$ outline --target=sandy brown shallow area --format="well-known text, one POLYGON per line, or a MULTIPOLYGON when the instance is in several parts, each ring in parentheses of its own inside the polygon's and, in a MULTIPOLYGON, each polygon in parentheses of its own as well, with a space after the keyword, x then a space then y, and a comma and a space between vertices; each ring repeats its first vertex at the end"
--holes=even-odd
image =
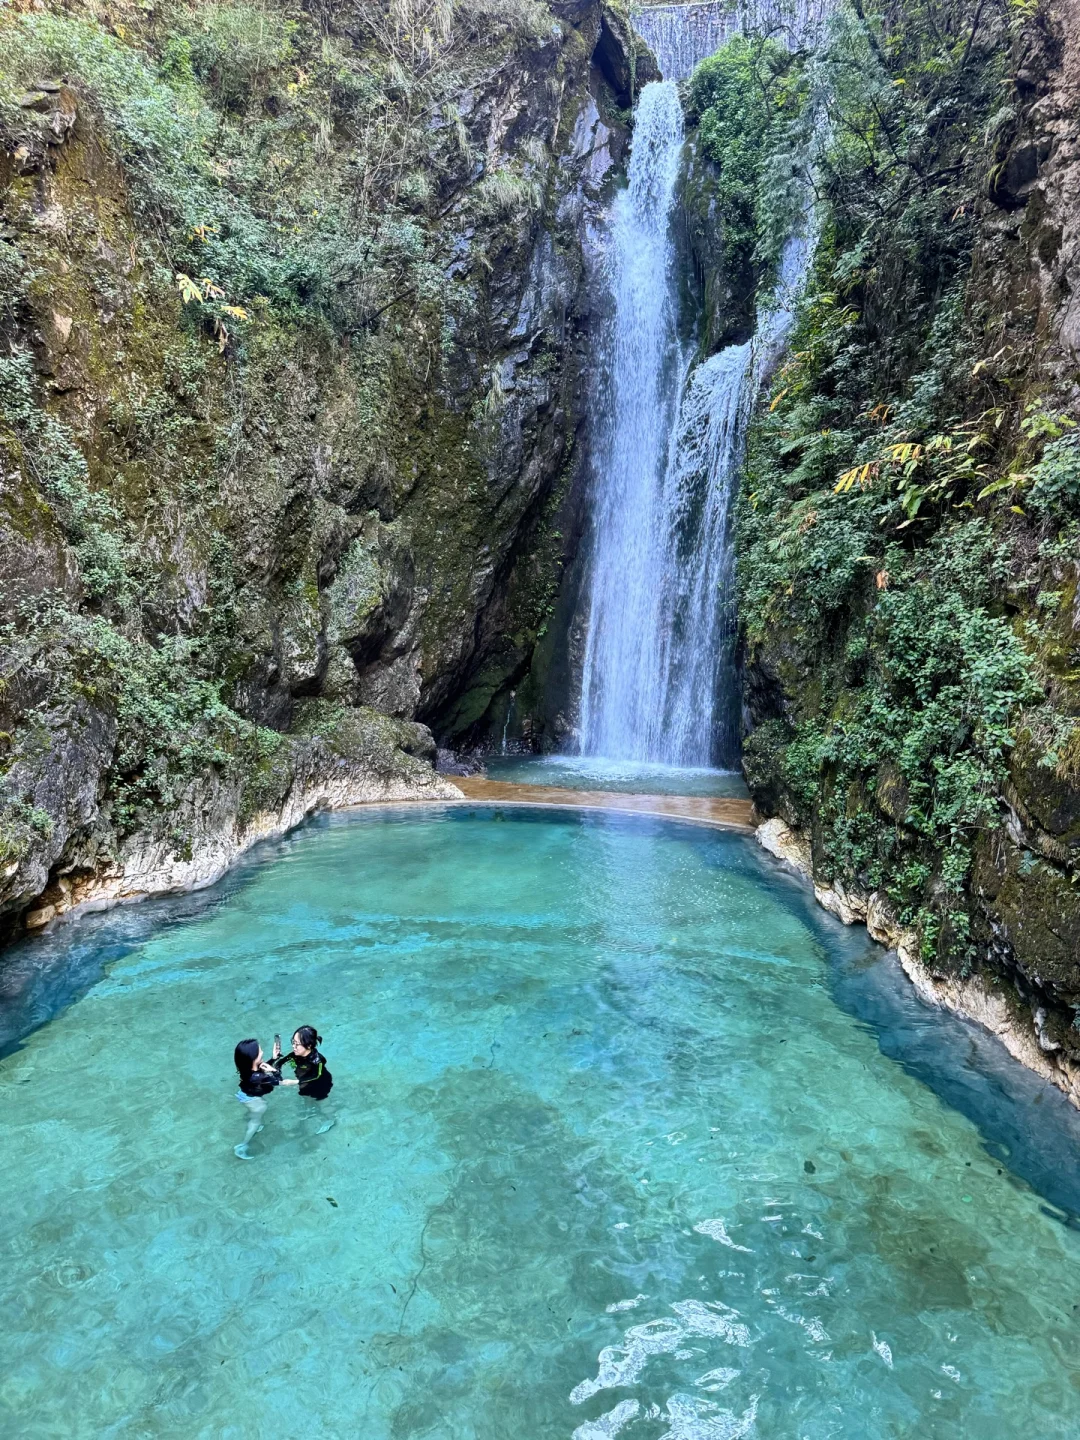
POLYGON ((554 808, 592 808, 624 813, 651 814, 749 832, 753 830, 751 801, 747 799, 636 794, 584 790, 489 780, 483 777, 454 777, 453 783, 468 801, 554 808))

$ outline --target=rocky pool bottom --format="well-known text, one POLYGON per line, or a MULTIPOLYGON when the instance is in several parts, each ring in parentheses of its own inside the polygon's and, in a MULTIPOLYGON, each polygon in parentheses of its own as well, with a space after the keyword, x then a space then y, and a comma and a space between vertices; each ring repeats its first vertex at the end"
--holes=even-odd
POLYGON ((836 925, 750 840, 685 825, 615 816, 460 807, 422 814, 388 810, 326 818, 261 852, 211 892, 86 920, 9 953, 0 975, 9 1053, 0 1063, 0 1130, 6 1175, 0 1218, 0 1432, 22 1436, 269 1437, 283 1433, 382 1440, 671 1440, 1075 1437, 1080 1385, 1080 1116, 977 1031, 921 1005, 891 962, 863 936, 836 925), (334 1130, 319 1136, 295 1091, 274 1095, 250 1165, 233 1158, 243 1119, 230 1062, 235 1040, 316 1022, 335 1076, 334 1130))

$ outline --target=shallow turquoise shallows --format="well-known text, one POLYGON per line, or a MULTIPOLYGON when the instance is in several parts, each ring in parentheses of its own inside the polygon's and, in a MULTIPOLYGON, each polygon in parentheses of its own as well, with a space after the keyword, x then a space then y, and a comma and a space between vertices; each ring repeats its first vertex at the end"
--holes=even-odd
POLYGON ((748 792, 741 773, 702 767, 683 767, 631 761, 614 761, 590 757, 555 755, 540 757, 529 755, 496 755, 485 759, 485 769, 489 779, 583 790, 599 790, 626 793, 748 798, 748 792))
POLYGON ((798 887, 744 838, 654 820, 474 809, 335 817, 278 843, 208 896, 89 921, 15 953, 7 971, 8 1010, 28 1023, 57 1011, 0 1063, 3 1196, 0 1209, 0 1433, 17 1437, 346 1437, 350 1440, 672 1440, 1076 1437, 1080 1432, 1080 1239, 1067 1214, 1078 1136, 1074 1114, 972 1031, 922 1008, 865 938, 815 914, 798 887), (274 1094, 248 1164, 232 1155, 244 1125, 230 1059, 235 1041, 315 1022, 336 1080, 324 1135, 295 1091, 274 1094), (86 993, 65 1006, 75 974, 86 993))

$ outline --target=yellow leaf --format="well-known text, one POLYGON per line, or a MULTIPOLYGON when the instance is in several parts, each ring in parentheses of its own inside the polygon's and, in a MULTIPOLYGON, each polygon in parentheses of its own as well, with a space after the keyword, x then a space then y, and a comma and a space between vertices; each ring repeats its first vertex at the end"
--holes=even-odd
POLYGON ((198 284, 187 275, 182 272, 177 272, 175 278, 184 303, 200 303, 202 299, 202 292, 198 284))
POLYGON ((869 462, 859 466, 854 467, 840 475, 834 487, 834 493, 847 493, 857 484, 864 489, 877 472, 877 466, 875 462, 869 462))

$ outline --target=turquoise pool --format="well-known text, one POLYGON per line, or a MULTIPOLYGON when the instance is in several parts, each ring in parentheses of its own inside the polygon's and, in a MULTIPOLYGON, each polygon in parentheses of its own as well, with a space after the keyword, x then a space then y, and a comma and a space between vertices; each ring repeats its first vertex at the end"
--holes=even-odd
POLYGON ((24 1437, 354 1437, 358 1440, 775 1440, 1075 1437, 1080 1429, 1080 1238, 1068 1212, 1080 1206, 1077 1115, 976 1032, 922 1007, 865 935, 836 926, 749 840, 676 823, 593 814, 455 808, 421 814, 390 810, 325 819, 270 847, 210 893, 87 920, 13 952, 0 974, 10 1046, 0 1065, 0 1128, 6 1172, 0 1223, 0 1434, 24 1437), (294 1092, 274 1095, 250 1165, 232 1156, 243 1125, 230 1058, 236 1039, 317 1023, 335 1078, 333 1130, 317 1136, 294 1092))
POLYGON ((485 769, 489 779, 581 790, 601 790, 626 793, 746 798, 748 792, 741 773, 702 767, 680 767, 640 762, 604 760, 592 757, 512 755, 485 757, 485 769))

